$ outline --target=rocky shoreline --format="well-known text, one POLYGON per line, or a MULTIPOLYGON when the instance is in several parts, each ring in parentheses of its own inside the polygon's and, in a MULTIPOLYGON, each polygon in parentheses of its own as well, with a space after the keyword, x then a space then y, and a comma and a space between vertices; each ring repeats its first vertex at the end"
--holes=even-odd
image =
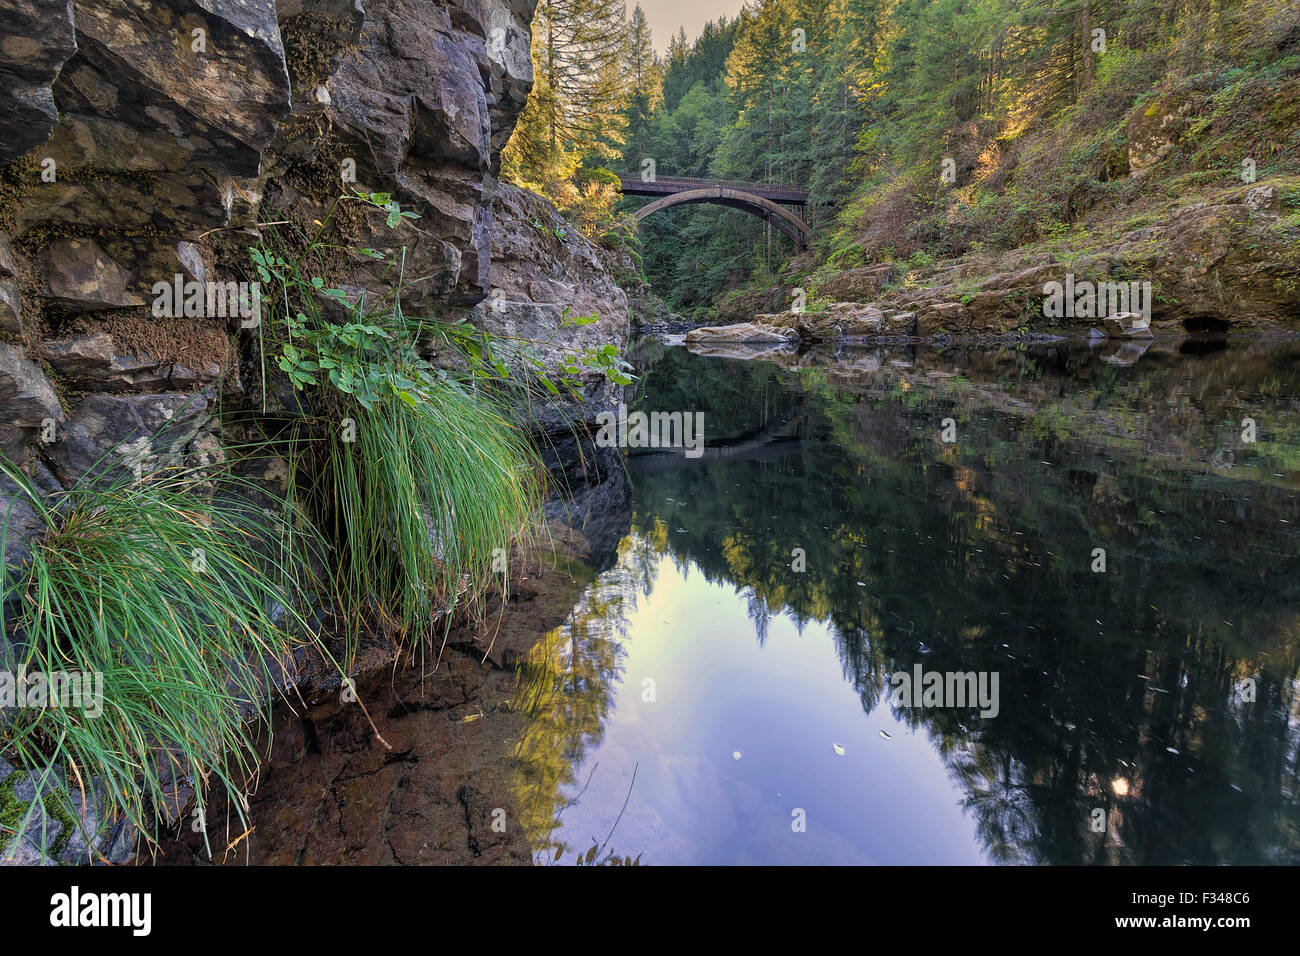
POLYGON ((1132 321, 1107 327, 1106 318, 1134 310, 1094 308, 1090 314, 1053 315, 1044 305, 1051 283, 1140 284, 1148 294, 1146 315, 1151 333, 1295 333, 1300 313, 1300 183, 1293 177, 1277 177, 1265 182, 1222 189, 1203 200, 1155 214, 1151 225, 1094 238, 1088 248, 1068 251, 1038 247, 1015 250, 999 255, 971 255, 926 266, 887 262, 838 271, 793 259, 786 271, 813 270, 803 287, 795 280, 736 297, 719 306, 718 316, 730 323, 751 321, 797 332, 802 341, 928 341, 1019 340, 1027 336, 1088 335, 1093 328, 1113 336, 1132 332, 1132 321))

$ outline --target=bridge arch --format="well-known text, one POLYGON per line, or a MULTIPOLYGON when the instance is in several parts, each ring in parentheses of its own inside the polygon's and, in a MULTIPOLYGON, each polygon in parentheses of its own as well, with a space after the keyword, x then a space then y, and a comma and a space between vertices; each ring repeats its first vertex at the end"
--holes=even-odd
POLYGON ((806 223, 791 211, 770 200, 747 191, 725 186, 716 185, 686 190, 666 195, 638 209, 634 215, 638 222, 657 212, 677 205, 707 203, 740 209, 764 219, 790 238, 799 249, 805 249, 811 236, 811 231, 806 223))

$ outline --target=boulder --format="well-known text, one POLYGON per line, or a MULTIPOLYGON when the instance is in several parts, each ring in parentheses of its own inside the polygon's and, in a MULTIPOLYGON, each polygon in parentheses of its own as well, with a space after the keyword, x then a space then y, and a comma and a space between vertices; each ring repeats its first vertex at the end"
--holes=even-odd
MULTIPOLYGON (((51 88, 59 119, 41 154, 57 162, 57 179, 32 186, 15 215, 19 234, 35 223, 57 223, 106 231, 162 231, 178 238, 184 229, 206 229, 225 223, 232 177, 259 175, 263 152, 290 106, 289 83, 274 0, 156 0, 146 3, 106 0, 75 4, 76 52, 63 65, 51 88)), ((45 19, 73 3, 45 3, 45 19)))
POLYGON ((43 771, 34 770, 26 775, 14 785, 11 792, 14 799, 23 802, 30 802, 44 797, 56 791, 63 785, 64 775, 61 768, 56 768, 48 774, 43 771))
POLYGON ((760 325, 772 327, 806 342, 816 342, 837 341, 841 336, 836 322, 828 311, 815 311, 790 309, 782 312, 759 314, 754 317, 754 322, 760 325))
POLYGON ((780 328, 756 321, 748 323, 696 328, 686 333, 685 341, 688 346, 703 343, 718 344, 778 344, 798 341, 798 335, 791 330, 780 328))
POLYGON ((1188 113, 1195 107, 1195 101, 1180 94, 1159 97, 1138 105, 1128 118, 1126 132, 1130 177, 1140 178, 1145 175, 1150 167, 1162 160, 1177 144, 1186 130, 1188 113))
POLYGON ((47 247, 43 258, 48 280, 44 294, 59 304, 76 310, 85 311, 133 307, 145 304, 145 299, 127 292, 132 275, 112 259, 91 239, 69 239, 56 242, 47 247))
POLYGON ((106 810, 110 803, 106 784, 101 777, 92 778, 88 787, 71 786, 68 796, 72 805, 69 809, 72 825, 67 839, 59 858, 63 863, 91 863, 94 859, 94 848, 109 832, 111 824, 106 818, 106 810))
MULTIPOLYGON (((24 492, 6 475, 0 475, 0 529, 3 529, 4 545, 4 564, 13 568, 21 567, 30 557, 30 541, 45 529, 45 523, 29 496, 24 492)), ((5 638, 0 635, 0 645, 4 644, 5 638)), ((0 652, 0 664, 6 655, 0 652)))
POLYGON ((1151 321, 1150 317, 1131 312, 1124 312, 1105 317, 1105 324, 1109 327, 1117 330, 1119 334, 1133 338, 1152 338, 1153 334, 1150 329, 1151 321))
POLYGON ((829 306, 828 311, 829 318, 835 325, 840 339, 864 339, 879 334, 883 326, 884 318, 882 311, 876 305, 851 302, 836 302, 829 306))
POLYGON ((918 309, 916 326, 918 334, 927 334, 950 333, 967 329, 970 325, 970 315, 965 305, 959 302, 935 302, 918 309))
POLYGON ((49 456, 59 479, 67 488, 94 468, 97 477, 117 477, 124 471, 139 475, 181 463, 185 458, 188 446, 209 423, 211 415, 209 407, 214 397, 210 390, 194 394, 111 395, 99 393, 87 395, 60 430, 62 436, 50 449, 49 456))
POLYGON ((63 420, 63 412, 54 388, 45 373, 16 346, 0 342, 0 407, 5 411, 5 424, 24 427, 39 427, 46 419, 63 420))
POLYGON ((874 301, 893 278, 895 266, 889 263, 885 263, 852 269, 832 276, 820 285, 817 290, 818 294, 841 302, 867 302, 874 301))
MULTIPOLYGON (((356 161, 358 182, 374 182, 422 217, 402 226, 408 272, 431 280, 408 291, 413 308, 436 307, 439 303, 470 306, 483 299, 491 290, 492 203, 501 153, 532 81, 529 53, 531 2, 446 4, 415 0, 390 0, 383 4, 368 4, 355 55, 344 57, 328 82, 330 105, 323 107, 330 122, 335 151, 356 161)), ((357 241, 361 245, 395 251, 394 235, 379 216, 371 216, 357 241)))
POLYGON ((4 36, 0 37, 0 165, 12 161, 48 140, 59 118, 52 86, 65 62, 78 48, 74 37, 72 0, 7 0, 4 6, 4 36))
POLYGON ((213 382, 220 375, 220 367, 210 360, 200 359, 189 365, 177 362, 161 362, 141 350, 123 354, 116 349, 113 337, 104 330, 83 334, 47 339, 40 344, 40 354, 58 374, 60 379, 77 388, 100 392, 154 391, 171 388, 190 389, 213 382))
POLYGON ((913 336, 917 331, 917 316, 915 312, 907 311, 885 313, 883 320, 883 327, 886 332, 893 335, 913 336))

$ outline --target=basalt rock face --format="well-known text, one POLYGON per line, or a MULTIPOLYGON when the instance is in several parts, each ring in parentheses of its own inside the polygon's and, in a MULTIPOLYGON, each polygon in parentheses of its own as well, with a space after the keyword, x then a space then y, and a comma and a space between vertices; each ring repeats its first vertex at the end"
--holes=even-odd
MULTIPOLYGON (((429 277, 411 297, 434 315, 474 305, 492 286, 493 205, 501 153, 531 87, 529 0, 0 0, 0 215, 0 407, 0 451, 18 462, 40 460, 66 485, 84 471, 84 456, 138 440, 154 409, 208 409, 215 383, 239 389, 238 362, 228 345, 239 323, 225 316, 157 318, 151 307, 156 283, 237 281, 249 230, 273 219, 308 225, 351 187, 386 193, 419 216, 394 232, 379 213, 350 217, 348 243, 396 253, 404 248, 408 274, 429 277)), ((348 262, 334 278, 341 286, 384 287, 378 268, 348 262)), ((194 450, 171 440, 165 447, 170 460, 183 460, 194 450)), ((193 442, 215 425, 182 431, 193 442)), ((624 319, 626 305, 606 296, 624 319)))
POLYGON ((534 352, 552 368, 564 349, 596 347, 604 343, 626 341, 630 328, 628 297, 611 275, 616 266, 611 255, 568 225, 548 200, 507 184, 499 188, 492 207, 491 255, 493 268, 490 295, 474 307, 474 325, 495 335, 525 337, 539 343, 534 352), (566 319, 585 317, 596 314, 596 322, 569 327, 566 319))
MULTIPOLYGON (((154 312, 156 283, 240 281, 254 236, 273 220, 308 228, 351 188, 386 193, 418 217, 390 230, 382 213, 352 205, 334 222, 348 245, 404 256, 406 275, 425 277, 403 303, 435 317, 466 317, 500 331, 499 314, 477 305, 496 287, 530 304, 505 319, 522 338, 549 340, 544 356, 550 365, 562 349, 627 339, 627 299, 608 275, 604 254, 575 233, 555 243, 515 219, 559 216, 534 197, 499 185, 500 156, 531 88, 530 25, 536 0, 0 0, 0 453, 23 468, 42 494, 68 488, 92 469, 151 471, 177 463, 205 464, 219 458, 225 407, 261 407, 247 371, 254 341, 234 314, 160 318, 154 312), (599 311, 597 325, 573 328, 560 321, 562 300, 578 314, 599 311)), ((0 515, 10 515, 5 563, 20 566, 43 521, 8 478, 0 482, 0 515)), ((335 285, 385 291, 386 263, 336 262, 335 285)), ((591 416, 576 408, 536 410, 542 432, 559 434, 564 420, 591 416)), ((582 457, 583 440, 552 454, 556 474, 569 474, 582 457)), ((586 389, 597 402, 616 403, 617 391, 595 377, 586 389)), ((618 488, 603 481, 617 463, 605 461, 593 486, 617 497, 618 488)), ((278 406, 292 406, 295 394, 286 386, 278 406)))
POLYGON ((263 198, 325 205, 349 183, 388 193, 422 215, 411 245, 415 263, 438 268, 437 294, 474 302, 487 288, 490 204, 500 155, 531 84, 529 41, 530 0, 366 0, 97 0, 66 5, 8 0, 20 15, 0 31, 0 128, 7 159, 22 157, 9 175, 0 223, 20 243, 34 232, 97 238, 104 255, 129 274, 128 291, 143 295, 160 278, 193 268, 181 260, 177 242, 229 224, 251 224, 270 209, 263 198), (14 90, 19 70, 25 81, 48 85, 14 90))
POLYGON ((48 139, 57 121, 57 112, 51 87, 65 61, 76 51, 72 0, 6 0, 0 7, 4 22, 4 35, 0 39, 0 162, 8 162, 48 139))
MULTIPOLYGON (((550 370, 575 351, 628 341, 631 323, 628 297, 611 275, 617 269, 611 253, 594 244, 566 223, 549 201, 504 183, 499 189, 492 206, 492 286, 489 296, 473 308, 472 323, 504 341, 528 339, 530 353, 550 370), (569 318, 588 318, 595 315, 595 321, 573 326, 569 318)), ((531 408, 526 413, 555 486, 566 492, 547 503, 548 516, 560 519, 586 537, 586 558, 600 571, 613 564, 617 545, 626 532, 630 497, 626 472, 617 449, 596 446, 597 414, 616 411, 623 390, 600 375, 584 375, 578 399, 531 408)))
MULTIPOLYGON (((531 84, 529 44, 532 3, 527 0, 443 3, 420 0, 389 0, 368 4, 357 32, 329 33, 337 51, 338 69, 316 42, 323 23, 339 23, 303 2, 304 12, 284 21, 294 77, 295 114, 280 131, 271 178, 251 184, 248 194, 263 196, 293 219, 321 218, 346 179, 371 190, 389 192, 398 202, 420 215, 403 234, 408 274, 431 277, 417 291, 419 306, 470 305, 486 295, 490 284, 491 209, 500 157, 531 84)), ((358 225, 351 240, 361 246, 392 251, 395 238, 378 215, 358 225)), ((367 279, 364 270, 338 278, 360 285, 367 279)), ((238 219, 252 221, 256 208, 236 210, 238 219)))

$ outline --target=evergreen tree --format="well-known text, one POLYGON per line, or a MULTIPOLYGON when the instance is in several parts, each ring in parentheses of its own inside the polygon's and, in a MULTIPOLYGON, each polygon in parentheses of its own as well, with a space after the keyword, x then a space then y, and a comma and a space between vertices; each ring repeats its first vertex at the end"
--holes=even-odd
POLYGON ((640 158, 649 154, 652 115, 659 109, 663 100, 663 68, 653 48, 652 36, 643 11, 639 5, 634 8, 627 30, 627 43, 623 58, 623 77, 628 86, 627 124, 623 155, 634 168, 638 166, 640 158))
POLYGON ((540 0, 533 23, 534 88, 505 153, 506 174, 521 182, 546 187, 571 176, 585 156, 609 158, 619 156, 627 120, 622 110, 627 91, 621 72, 627 40, 622 0, 540 0))

